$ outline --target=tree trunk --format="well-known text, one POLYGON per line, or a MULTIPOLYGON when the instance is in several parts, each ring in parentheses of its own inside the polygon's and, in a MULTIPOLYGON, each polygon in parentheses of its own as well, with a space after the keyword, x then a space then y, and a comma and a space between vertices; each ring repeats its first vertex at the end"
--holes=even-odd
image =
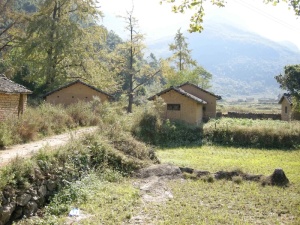
POLYGON ((130 54, 129 71, 130 75, 129 76, 129 82, 128 99, 128 106, 127 111, 128 113, 132 113, 133 97, 133 65, 134 61, 133 50, 133 27, 131 14, 129 18, 130 24, 130 44, 131 42, 130 49, 130 54))

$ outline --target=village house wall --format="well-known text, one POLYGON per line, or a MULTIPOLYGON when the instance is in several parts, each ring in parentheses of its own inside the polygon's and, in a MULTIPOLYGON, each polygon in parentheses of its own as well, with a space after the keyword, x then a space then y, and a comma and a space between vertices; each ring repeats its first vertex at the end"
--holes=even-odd
POLYGON ((25 94, 8 94, 0 93, 0 122, 9 116, 18 116, 19 113, 24 113, 22 112, 26 109, 27 101, 27 95, 25 94))
POLYGON ((216 117, 216 97, 204 91, 202 91, 198 88, 192 85, 186 84, 181 86, 180 87, 180 88, 189 93, 207 102, 207 104, 203 107, 205 107, 203 111, 203 116, 205 119, 214 118, 216 117))
POLYGON ((202 122, 203 110, 203 105, 191 99, 184 96, 173 90, 170 91, 160 96, 167 104, 180 104, 180 110, 168 110, 166 105, 163 113, 163 117, 172 120, 181 120, 191 124, 199 124, 202 122))
POLYGON ((93 96, 98 97, 100 98, 101 102, 108 101, 109 97, 108 96, 93 89, 83 84, 79 83, 75 83, 75 84, 54 92, 46 97, 46 102, 48 102, 52 104, 60 104, 67 105, 78 102, 79 101, 85 101, 87 102, 92 100, 93 96))
POLYGON ((281 103, 281 120, 288 121, 292 120, 291 119, 292 113, 292 108, 290 102, 285 98, 284 98, 281 103))

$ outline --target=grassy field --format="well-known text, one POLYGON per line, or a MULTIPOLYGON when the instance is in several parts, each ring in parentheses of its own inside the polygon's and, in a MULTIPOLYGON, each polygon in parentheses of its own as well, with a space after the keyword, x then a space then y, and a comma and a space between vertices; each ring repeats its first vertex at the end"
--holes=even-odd
POLYGON ((281 105, 276 102, 274 103, 268 103, 248 102, 227 102, 223 101, 225 102, 219 102, 217 105, 217 111, 219 111, 223 113, 233 112, 250 113, 248 112, 257 113, 281 113, 281 105))
POLYGON ((148 210, 159 212, 155 224, 300 224, 300 179, 299 175, 300 167, 300 151, 291 151, 248 149, 226 148, 209 146, 205 146, 200 148, 183 148, 159 150, 157 153, 162 162, 167 163, 173 163, 180 166, 186 166, 201 170, 206 170, 213 172, 224 170, 240 169, 247 173, 270 175, 275 168, 282 167, 291 183, 290 187, 286 188, 273 187, 269 186, 264 187, 257 183, 244 181, 240 184, 230 181, 216 181, 212 183, 201 181, 185 180, 187 181, 170 181, 169 185, 175 197, 163 205, 154 205, 148 206, 148 210))
POLYGON ((61 200, 75 193, 79 196, 76 200, 65 203, 70 206, 80 208, 86 217, 78 223, 74 222, 73 224, 134 224, 131 219, 138 215, 141 219, 140 224, 181 224, 203 224, 300 224, 300 150, 289 151, 233 148, 210 146, 204 146, 197 148, 185 148, 163 149, 157 150, 157 154, 162 163, 170 163, 180 166, 191 167, 200 170, 212 171, 240 169, 245 173, 269 175, 278 167, 283 168, 291 183, 289 187, 262 186, 261 183, 246 181, 237 182, 224 180, 214 180, 210 182, 204 180, 178 179, 165 181, 174 198, 162 202, 143 202, 138 189, 134 188, 135 179, 124 178, 119 174, 112 171, 98 175, 93 174, 81 181, 75 183, 68 189, 59 193, 45 210, 43 219, 26 220, 19 224, 71 224, 72 220, 66 217, 66 213, 55 215, 60 209, 61 200))

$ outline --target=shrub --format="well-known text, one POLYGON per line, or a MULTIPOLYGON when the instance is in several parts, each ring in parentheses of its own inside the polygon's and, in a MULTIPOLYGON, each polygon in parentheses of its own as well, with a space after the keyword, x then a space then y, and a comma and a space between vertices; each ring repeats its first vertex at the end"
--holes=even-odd
POLYGON ((0 149, 4 147, 5 146, 9 145, 13 143, 12 134, 12 130, 10 129, 9 128, 8 124, 4 122, 0 122, 0 149))
POLYGON ((0 148, 8 145, 26 142, 38 139, 42 137, 65 132, 66 130, 73 129, 79 126, 93 126, 101 123, 101 112, 105 111, 105 108, 110 108, 109 103, 103 107, 99 100, 95 99, 93 101, 88 103, 84 102, 80 102, 71 105, 66 108, 60 105, 54 105, 43 103, 36 107, 28 107, 24 114, 19 117, 10 117, 0 123, 1 124, 0 131, 0 148))
POLYGON ((93 126, 99 124, 100 120, 100 119, 99 115, 96 115, 92 109, 91 104, 93 103, 88 103, 80 101, 79 102, 69 105, 66 109, 66 113, 70 115, 70 116, 73 120, 74 123, 80 126, 93 126))
POLYGON ((133 130, 133 134, 141 140, 147 143, 164 147, 168 147, 196 145, 201 144, 201 139, 202 131, 201 127, 192 125, 179 121, 172 121, 168 120, 162 121, 157 115, 145 114, 138 127, 133 130))
POLYGON ((272 148, 297 148, 300 144, 300 122, 293 121, 289 123, 282 121, 262 120, 240 119, 222 118, 224 119, 212 120, 205 124, 203 130, 203 135, 206 142, 209 142, 224 145, 240 147, 249 147, 272 148))

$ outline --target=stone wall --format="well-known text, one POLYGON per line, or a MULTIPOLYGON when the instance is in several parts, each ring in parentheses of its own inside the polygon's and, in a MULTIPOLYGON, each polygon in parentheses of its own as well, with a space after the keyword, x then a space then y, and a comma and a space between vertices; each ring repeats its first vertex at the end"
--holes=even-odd
POLYGON ((63 186, 62 183, 62 179, 53 177, 49 177, 48 179, 42 176, 40 171, 36 170, 35 173, 35 179, 34 177, 35 184, 29 188, 20 190, 9 186, 6 186, 0 194, 0 203, 1 201, 0 210, 0 225, 5 225, 10 221, 14 221, 21 218, 25 216, 28 217, 36 215, 38 209, 44 206, 47 201, 48 201, 50 196, 52 196, 56 193, 59 186, 63 186))
POLYGON ((223 114, 218 112, 217 115, 218 118, 222 117, 233 118, 239 118, 256 119, 266 119, 277 120, 281 120, 281 114, 274 114, 256 113, 249 113, 231 112, 226 113, 228 114, 223 114))

